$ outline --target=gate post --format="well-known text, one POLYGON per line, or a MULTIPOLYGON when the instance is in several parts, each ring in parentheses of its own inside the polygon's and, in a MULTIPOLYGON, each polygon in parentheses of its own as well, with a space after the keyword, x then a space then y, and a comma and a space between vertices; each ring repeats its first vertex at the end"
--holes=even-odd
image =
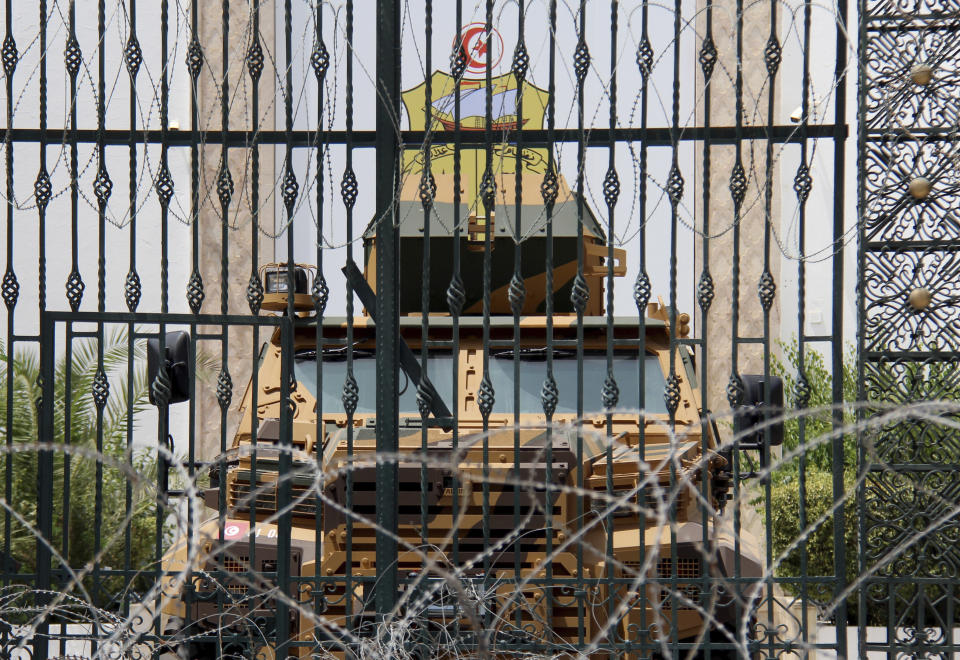
MULTIPOLYGON (((377 3, 376 60, 377 101, 376 116, 376 273, 377 294, 376 353, 377 396, 376 401, 376 446, 378 454, 395 454, 398 449, 398 359, 397 352, 399 333, 398 239, 395 221, 400 151, 398 128, 400 113, 400 6, 398 0, 382 0, 377 3)), ((377 462, 376 473, 376 520, 378 527, 376 538, 376 575, 375 604, 378 617, 382 618, 392 610, 397 595, 397 544, 396 539, 398 490, 396 461, 377 462)))

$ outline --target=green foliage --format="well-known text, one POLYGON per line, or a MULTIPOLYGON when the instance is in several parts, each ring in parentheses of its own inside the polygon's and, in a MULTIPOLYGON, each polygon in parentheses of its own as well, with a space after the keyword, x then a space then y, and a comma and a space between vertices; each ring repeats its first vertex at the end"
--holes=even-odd
MULTIPOLYGON (((806 349, 803 358, 803 367, 809 392, 807 407, 811 411, 804 415, 786 420, 784 426, 783 454, 796 451, 802 441, 810 447, 800 455, 783 463, 773 475, 774 482, 795 481, 800 464, 805 464, 807 470, 818 470, 831 472, 833 468, 833 452, 832 441, 827 439, 833 428, 833 378, 822 354, 816 350, 806 349)), ((798 344, 795 340, 790 343, 781 343, 783 362, 773 355, 772 372, 783 379, 787 411, 795 410, 797 406, 796 393, 800 367, 800 352, 798 344)), ((856 402, 857 392, 854 348, 850 347, 843 362, 842 385, 843 402, 856 402)), ((843 438, 844 467, 850 471, 856 467, 856 439, 852 434, 843 438)), ((854 413, 844 410, 842 414, 844 425, 854 422, 854 413)))
MULTIPOLYGON (((55 366, 53 437, 45 440, 63 446, 68 437, 71 446, 115 460, 113 465, 92 455, 54 451, 54 529, 51 546, 64 556, 73 570, 83 570, 99 555, 99 567, 137 571, 154 569, 156 560, 157 510, 156 491, 149 487, 157 482, 157 453, 128 448, 128 420, 135 420, 148 406, 144 346, 135 346, 132 358, 128 360, 131 343, 126 332, 116 332, 103 341, 103 369, 110 382, 109 396, 100 417, 91 393, 98 366, 96 342, 74 342, 69 370, 65 355, 55 366), (133 364, 132 387, 128 387, 128 364, 133 364), (98 486, 102 505, 97 512, 98 486), (134 471, 142 481, 128 478, 134 471), (102 432, 98 448, 98 428, 102 432)), ((11 511, 23 517, 29 527, 13 518, 10 525, 10 554, 19 564, 21 573, 36 570, 37 512, 39 416, 36 404, 41 394, 39 360, 33 352, 18 351, 10 362, 0 347, 0 435, 13 443, 14 452, 0 457, 0 472, 5 483, 10 469, 10 496, 4 498, 11 511), (6 429, 8 369, 12 370, 12 427, 6 429)), ((140 576, 132 581, 116 576, 101 579, 101 594, 117 594, 129 588, 140 590, 154 581, 152 577, 140 576)), ((89 590, 94 582, 88 576, 83 583, 89 590)))
MULTIPOLYGON (((781 462, 771 476, 771 505, 772 527, 769 531, 775 558, 787 553, 776 571, 777 576, 790 577, 835 575, 833 514, 812 530, 807 529, 834 507, 835 500, 833 487, 834 443, 830 436, 834 425, 833 398, 833 376, 820 352, 808 349, 803 354, 803 371, 809 391, 809 414, 786 420, 784 426, 783 455, 790 455, 803 445, 809 448, 781 462), (786 552, 806 531, 806 572, 801 571, 803 545, 786 552), (801 489, 805 508, 805 525, 801 524, 801 489)), ((856 436, 849 434, 841 438, 843 463, 844 487, 846 498, 842 506, 844 514, 844 534, 841 542, 845 550, 846 578, 853 581, 857 574, 858 545, 856 500, 853 479, 856 468, 856 436)), ((782 345, 783 361, 773 358, 772 371, 783 379, 787 410, 796 410, 796 393, 800 372, 800 350, 796 340, 782 345)), ((855 401, 857 395, 854 351, 850 348, 843 363, 842 390, 844 402, 855 401)), ((816 601, 829 602, 833 597, 832 592, 810 586, 807 594, 816 601)), ((857 598, 853 597, 848 600, 848 616, 855 616, 857 598)), ((854 421, 853 412, 843 410, 842 415, 844 425, 854 421)), ((784 585, 785 589, 795 594, 800 592, 798 585, 784 585)), ((762 506, 763 497, 757 502, 762 506)))
MULTIPOLYGON (((801 491, 800 482, 785 481, 772 486, 771 493, 771 507, 772 525, 769 531, 772 540, 774 556, 783 558, 775 573, 780 577, 819 576, 834 576, 834 510, 834 494, 832 473, 817 469, 805 471, 803 484, 805 511, 805 519, 800 516, 801 491), (797 543, 806 529, 805 545, 797 543), (806 550, 806 565, 804 571, 803 556, 806 550)), ((849 480, 845 485, 847 497, 842 506, 844 518, 843 546, 845 550, 846 576, 848 583, 856 579, 857 573, 858 542, 856 497, 852 491, 853 483, 849 480)), ((809 585, 807 592, 811 599, 824 603, 833 601, 832 587, 821 585, 809 585)), ((858 599, 854 596, 848 600, 848 616, 854 621, 858 599)), ((798 595, 801 590, 797 584, 785 584, 784 589, 798 595)))
MULTIPOLYGON (((778 465, 771 477, 771 539, 775 556, 786 554, 775 574, 785 577, 834 575, 834 539, 832 514, 812 530, 806 529, 834 507, 835 500, 833 487, 834 453, 832 440, 828 439, 833 423, 833 377, 821 354, 813 349, 804 353, 803 369, 809 389, 809 414, 785 421, 783 454, 795 451, 803 443, 808 449, 778 465), (806 532, 806 571, 801 571, 801 546, 789 549, 806 532), (802 491, 806 526, 799 516, 802 491)), ((952 365, 936 362, 899 362, 870 365, 869 380, 881 400, 896 399, 907 401, 960 399, 960 378, 952 365)), ((842 439, 843 473, 844 503, 844 530, 842 544, 845 549, 846 578, 849 584, 858 576, 859 551, 856 498, 857 440, 854 434, 846 434, 842 439)), ((788 411, 797 409, 795 394, 800 370, 800 350, 795 341, 782 345, 783 361, 774 359, 773 372, 783 378, 788 411)), ((908 474, 887 480, 886 498, 892 502, 891 516, 897 515, 897 503, 913 501, 916 496, 916 484, 908 474)), ((857 401, 855 354, 852 348, 847 351, 843 364, 842 379, 843 402, 857 401)), ((887 625, 888 612, 882 608, 871 608, 867 613, 868 624, 887 625)), ((869 534, 870 546, 883 548, 889 545, 882 529, 874 528, 869 534)), ((811 587, 808 591, 811 598, 824 602, 832 601, 834 594, 811 587)), ((855 591, 848 601, 848 617, 855 623, 858 605, 855 591)), ((907 601, 916 585, 902 585, 900 597, 907 601)), ((843 410, 843 424, 853 424, 855 417, 853 411, 843 410)), ((916 550, 909 547, 903 554, 905 560, 912 561, 916 550)), ((795 594, 800 592, 796 585, 784 585, 785 589, 795 594)), ((875 511, 883 510, 884 502, 874 502, 875 511)), ((864 457, 869 461, 880 461, 876 455, 864 457)), ((869 490, 867 498, 878 498, 877 494, 869 490)), ((906 614, 901 624, 909 622, 911 614, 906 614)), ((755 502, 762 507, 764 498, 755 502)), ((869 389, 866 398, 873 398, 869 389)))

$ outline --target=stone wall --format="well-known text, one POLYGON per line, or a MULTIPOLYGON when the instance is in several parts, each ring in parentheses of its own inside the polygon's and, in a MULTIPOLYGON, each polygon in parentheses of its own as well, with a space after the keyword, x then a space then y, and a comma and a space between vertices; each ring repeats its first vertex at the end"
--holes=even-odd
MULTIPOLYGON (((260 8, 260 44, 265 56, 259 82, 259 118, 252 117, 252 83, 244 58, 251 43, 253 22, 251 4, 234 2, 230 6, 228 29, 228 125, 229 129, 274 128, 276 75, 271 54, 275 52, 275 26, 274 5, 268 4, 260 8)), ((252 264, 251 150, 245 147, 228 150, 228 165, 234 187, 227 220, 227 249, 228 261, 227 312, 233 314, 250 314, 245 292, 253 268, 274 259, 274 241, 261 231, 257 232, 259 264, 252 264)), ((217 188, 222 148, 218 145, 201 148, 200 190, 204 192, 198 212, 200 263, 205 292, 202 313, 221 313, 221 271, 223 220, 217 188)), ((201 130, 211 132, 221 131, 222 35, 221 5, 201 5, 198 38, 203 48, 205 59, 198 86, 198 103, 201 130)), ((229 446, 239 420, 239 405, 260 347, 253 345, 253 329, 241 326, 230 326, 228 340, 228 369, 234 389, 227 416, 226 441, 229 446)), ((217 372, 202 374, 203 385, 198 383, 196 434, 199 458, 210 459, 220 450, 221 409, 216 396, 217 372)), ((259 187, 260 197, 259 224, 272 232, 275 220, 273 189, 276 165, 273 146, 261 146, 259 150, 260 164, 259 187)), ((220 342, 201 342, 198 348, 219 360, 221 353, 220 342)), ((269 334, 262 329, 259 341, 269 340, 269 334)), ((206 327, 202 332, 220 332, 219 328, 206 327)))
MULTIPOLYGON (((708 314, 707 334, 708 360, 700 369, 709 384, 707 407, 715 412, 730 409, 725 390, 731 376, 731 340, 733 328, 733 257, 735 216, 731 179, 737 161, 735 146, 713 144, 710 157, 709 268, 714 284, 714 298, 708 314)), ((767 181, 765 139, 742 142, 741 157, 746 183, 739 227, 739 337, 764 337, 763 311, 757 290, 764 267, 764 227, 767 220, 765 185, 767 181)), ((768 3, 750 4, 744 12, 743 49, 743 126, 767 125, 769 85, 764 53, 770 33, 770 7, 768 3)), ((734 126, 736 119, 736 3, 732 0, 718 0, 713 3, 713 39, 718 53, 711 83, 711 126, 734 126)), ((738 354, 738 373, 763 373, 763 344, 740 344, 738 354)), ((703 145, 698 143, 696 149, 696 227, 701 233, 704 228, 703 193, 703 145)), ((774 229, 779 228, 779 170, 775 146, 772 176, 772 195, 769 218, 774 229)), ((775 285, 780 283, 780 252, 772 232, 770 240, 769 267, 775 285)), ((776 296, 771 307, 769 336, 773 341, 780 337, 780 299, 776 296)), ((696 87, 699 98, 696 114, 697 126, 705 121, 703 101, 704 75, 698 68, 696 87)), ((695 272, 698 282, 704 265, 703 241, 697 236, 695 272)), ((697 35, 706 36, 705 3, 698 2, 697 35)), ((775 96, 773 123, 779 123, 779 107, 775 96)), ((697 312, 697 334, 703 336, 697 312)))

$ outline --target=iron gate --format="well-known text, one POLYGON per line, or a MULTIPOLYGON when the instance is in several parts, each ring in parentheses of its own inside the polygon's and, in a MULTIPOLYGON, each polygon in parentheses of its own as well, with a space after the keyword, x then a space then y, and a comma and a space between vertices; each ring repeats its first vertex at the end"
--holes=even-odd
POLYGON ((861 3, 855 41, 845 0, 831 10, 809 4, 704 0, 663 5, 617 2, 333 3, 7 2, 4 18, 6 225, 3 496, 2 657, 88 655, 419 657, 492 656, 739 657, 814 653, 952 654, 956 614, 955 407, 934 403, 891 418, 883 404, 957 398, 955 168, 957 11, 950 3, 861 3), (859 51, 856 187, 847 161, 850 66, 859 51), (857 235, 856 292, 845 260, 857 235), (847 646, 846 624, 859 626, 858 649, 847 646))
POLYGON ((957 308, 957 230, 948 210, 957 192, 955 177, 957 106, 955 98, 957 45, 951 36, 957 27, 956 8, 949 4, 919 3, 894 7, 886 3, 866 2, 861 6, 861 94, 859 113, 861 166, 860 287, 859 397, 871 403, 862 416, 873 423, 860 444, 862 490, 860 503, 859 566, 866 579, 859 593, 860 647, 893 655, 949 657, 957 650, 956 621, 957 557, 953 541, 956 531, 956 431, 938 420, 955 418, 956 410, 933 408, 934 420, 923 414, 879 422, 891 409, 917 402, 958 401, 956 320, 957 308), (869 624, 885 626, 883 633, 872 639, 865 634, 869 624), (886 612, 882 617, 870 617, 877 608, 886 612))

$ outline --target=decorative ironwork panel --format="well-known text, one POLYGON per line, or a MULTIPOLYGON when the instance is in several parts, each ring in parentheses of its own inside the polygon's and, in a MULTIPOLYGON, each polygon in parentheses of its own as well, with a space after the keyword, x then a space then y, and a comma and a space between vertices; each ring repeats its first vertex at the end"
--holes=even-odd
POLYGON ((960 350, 960 231, 955 212, 958 189, 956 132, 960 115, 956 92, 960 49, 954 34, 960 15, 955 3, 927 2, 908 3, 866 2, 860 17, 861 50, 860 113, 860 267, 859 376, 860 396, 867 402, 859 435, 860 495, 860 571, 867 576, 859 597, 860 653, 880 651, 899 657, 951 657, 955 656, 960 558, 956 549, 960 534, 954 509, 960 492, 960 447, 954 427, 959 415, 949 407, 959 399, 960 383, 956 374, 960 350), (868 626, 884 626, 880 639, 867 635, 868 626))

